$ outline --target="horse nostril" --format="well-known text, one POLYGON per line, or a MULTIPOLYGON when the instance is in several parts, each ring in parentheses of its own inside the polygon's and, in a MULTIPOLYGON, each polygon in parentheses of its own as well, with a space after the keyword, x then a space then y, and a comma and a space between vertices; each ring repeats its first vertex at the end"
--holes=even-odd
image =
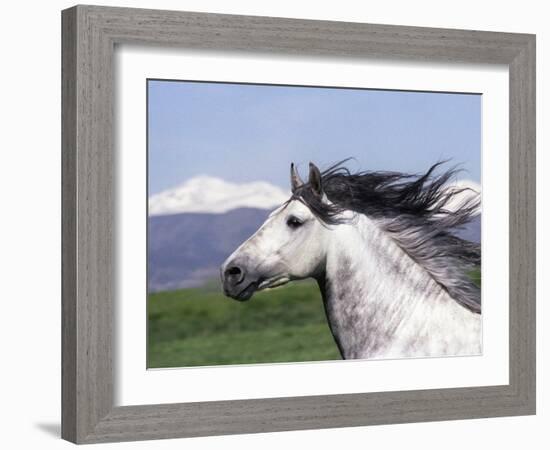
POLYGON ((227 270, 227 274, 232 275, 237 275, 241 274, 241 269, 238 267, 232 267, 227 270))
POLYGON ((239 283, 243 280, 244 276, 244 272, 243 271, 240 267, 236 266, 232 266, 228 268, 227 268, 225 272, 225 276, 229 279, 229 281, 235 284, 239 283))

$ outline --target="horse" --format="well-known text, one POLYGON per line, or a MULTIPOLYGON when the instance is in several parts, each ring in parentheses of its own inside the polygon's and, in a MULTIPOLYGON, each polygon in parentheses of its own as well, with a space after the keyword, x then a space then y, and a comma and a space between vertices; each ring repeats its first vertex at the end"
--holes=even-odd
POLYGON ((239 301, 249 300, 256 291, 281 286, 291 281, 312 278, 318 282, 329 327, 343 359, 372 359, 476 355, 481 353, 481 290, 470 278, 469 271, 481 264, 480 245, 456 237, 456 230, 468 223, 479 212, 480 194, 469 195, 454 211, 445 206, 465 190, 451 186, 458 169, 435 170, 444 162, 438 162, 421 175, 381 171, 350 172, 344 165, 345 160, 321 172, 314 163, 309 163, 309 180, 303 182, 293 162, 290 168, 291 197, 272 212, 258 230, 226 259, 220 269, 224 294, 239 301))

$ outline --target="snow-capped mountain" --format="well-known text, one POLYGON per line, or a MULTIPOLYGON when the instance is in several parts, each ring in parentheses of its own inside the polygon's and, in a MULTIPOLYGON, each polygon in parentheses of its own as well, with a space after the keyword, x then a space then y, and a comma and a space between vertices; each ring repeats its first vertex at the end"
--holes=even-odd
POLYGON ((290 194, 282 189, 267 182, 261 181, 245 183, 236 183, 228 182, 216 177, 203 175, 195 177, 176 187, 153 195, 149 197, 149 216, 185 213, 224 213, 237 208, 250 208, 271 209, 283 203, 289 198, 290 194))

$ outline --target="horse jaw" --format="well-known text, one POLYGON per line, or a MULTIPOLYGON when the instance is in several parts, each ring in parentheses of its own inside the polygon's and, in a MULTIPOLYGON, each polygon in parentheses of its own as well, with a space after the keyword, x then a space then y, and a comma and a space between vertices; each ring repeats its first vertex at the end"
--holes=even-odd
POLYGON ((290 276, 289 278, 286 274, 281 276, 277 276, 267 280, 262 281, 259 285, 257 290, 260 291, 260 290, 276 288, 284 285, 291 281, 290 276))

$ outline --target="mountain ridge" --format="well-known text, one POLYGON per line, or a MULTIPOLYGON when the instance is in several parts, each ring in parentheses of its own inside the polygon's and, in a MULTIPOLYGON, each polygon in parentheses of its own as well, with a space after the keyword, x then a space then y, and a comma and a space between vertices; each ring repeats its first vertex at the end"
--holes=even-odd
POLYGON ((281 188, 265 181, 257 181, 242 183, 235 183, 226 181, 220 178, 204 175, 192 178, 177 186, 160 192, 149 197, 149 215, 153 216, 183 213, 225 213, 233 209, 246 208, 269 209, 284 203, 291 195, 281 188))

